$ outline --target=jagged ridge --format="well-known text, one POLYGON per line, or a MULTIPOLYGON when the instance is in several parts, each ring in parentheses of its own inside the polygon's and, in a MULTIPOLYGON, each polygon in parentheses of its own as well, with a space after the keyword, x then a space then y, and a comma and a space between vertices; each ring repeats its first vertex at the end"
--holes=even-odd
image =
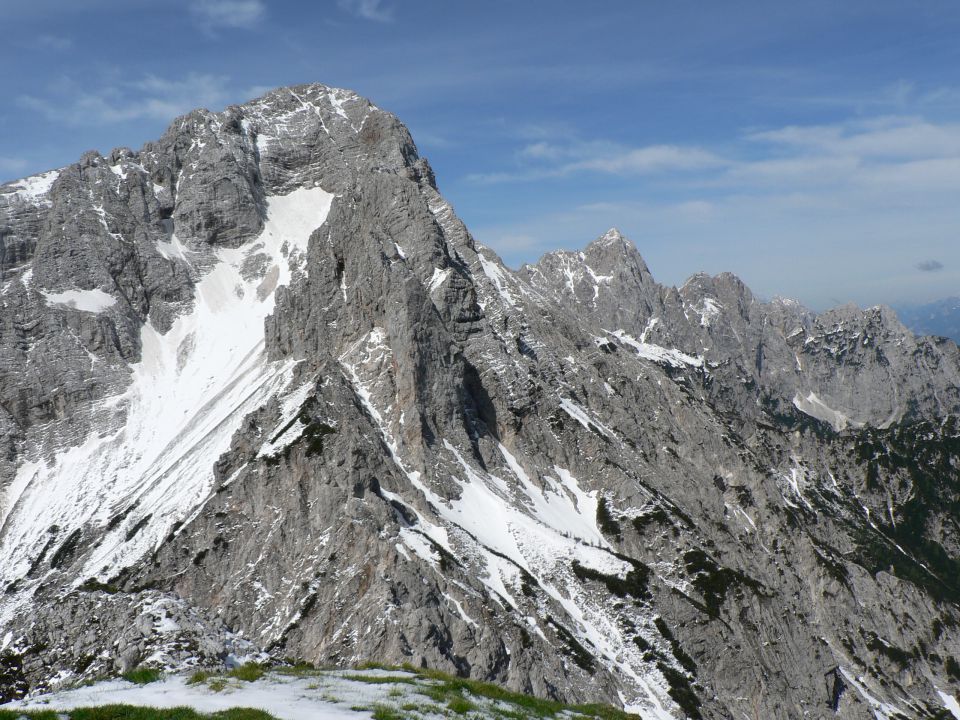
MULTIPOLYGON (((852 716, 935 713, 959 673, 949 661, 958 645, 956 431, 960 365, 955 344, 912 336, 888 310, 843 308, 816 316, 789 302, 760 303, 733 275, 695 276, 680 289, 658 286, 632 244, 612 230, 579 253, 554 253, 514 273, 472 238, 437 191, 432 172, 397 119, 349 92, 314 85, 280 90, 222 113, 192 112, 138 153, 122 150, 0 189, 4 311, 0 323, 0 434, 8 450, 2 467, 3 645, 7 696, 141 663, 183 665, 241 651, 343 664, 374 658, 442 668, 550 698, 611 701, 650 717, 790 717, 802 706, 852 716), (110 476, 76 485, 76 449, 127 438, 142 387, 161 391, 177 442, 161 445, 152 471, 98 450, 110 476), (220 325, 244 330, 244 342, 214 367, 220 325), (193 377, 201 388, 173 396, 152 383, 160 356, 169 387, 193 377), (146 597, 184 604, 160 617, 143 611, 146 597), (70 496, 88 502, 84 513, 52 512, 70 496), (190 457, 189 491, 177 469, 190 457), (226 320, 246 302, 244 322, 226 320), (207 311, 211 322, 185 323, 207 311), (194 613, 188 631, 178 613, 194 613)), ((137 440, 119 444, 139 458, 137 440)))

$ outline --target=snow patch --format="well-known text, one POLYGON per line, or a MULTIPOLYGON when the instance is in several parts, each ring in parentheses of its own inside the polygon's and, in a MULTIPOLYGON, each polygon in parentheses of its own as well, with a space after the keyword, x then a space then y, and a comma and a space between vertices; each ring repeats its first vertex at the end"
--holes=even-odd
POLYGON ((481 252, 477 254, 485 275, 490 279, 500 296, 506 304, 512 307, 516 305, 515 301, 509 290, 506 277, 497 263, 486 258, 481 252))
POLYGON ((847 426, 860 427, 864 426, 862 422, 855 421, 841 411, 832 408, 817 396, 815 392, 811 391, 805 396, 797 392, 792 401, 794 406, 801 412, 820 421, 827 422, 838 432, 844 430, 847 426))
MULTIPOLYGON (((163 335, 148 322, 141 330, 142 360, 131 367, 131 382, 126 391, 99 404, 102 431, 50 458, 23 460, 0 502, 4 532, 0 547, 2 585, 23 577, 50 538, 48 528, 57 525, 59 544, 86 525, 99 525, 105 530, 101 541, 91 553, 77 578, 109 578, 157 545, 175 524, 200 506, 213 488, 213 463, 227 450, 244 417, 290 384, 294 362, 268 362, 264 349, 263 322, 275 307, 274 292, 258 294, 261 278, 244 278, 241 268, 252 253, 268 256, 268 273, 276 273, 279 287, 292 281, 291 261, 304 256, 311 231, 324 222, 333 196, 316 187, 267 199, 267 221, 259 239, 241 248, 215 250, 216 264, 196 283, 194 304, 163 335), (107 532, 109 522, 130 513, 107 532), (147 520, 129 539, 132 527, 147 520)), ((28 597, 39 576, 0 608, 0 624, 28 597)))
POLYGON ((892 720, 896 717, 904 717, 902 711, 888 703, 883 702, 874 697, 868 690, 864 682, 862 677, 855 676, 842 666, 840 666, 840 672, 861 697, 871 708, 874 713, 876 720, 892 720))
MULTIPOLYGON (((686 367, 703 367, 703 358, 699 356, 691 356, 677 349, 672 349, 653 344, 638 341, 623 330, 619 329, 614 331, 604 331, 622 342, 635 349, 640 357, 661 364, 679 368, 686 367)), ((647 325, 651 330, 653 325, 647 325)))
POLYGON ((960 720, 960 704, 954 696, 943 692, 937 689, 937 692, 941 699, 946 709, 953 715, 956 720, 960 720))
POLYGON ((77 289, 55 293, 41 292, 48 305, 65 307, 86 312, 99 313, 104 311, 115 305, 117 298, 100 289, 84 290, 77 289))
POLYGON ((437 289, 445 282, 451 273, 451 269, 447 268, 443 269, 435 268, 428 286, 428 292, 432 294, 437 289))
POLYGON ((27 178, 9 184, 16 189, 14 194, 32 204, 49 206, 53 203, 46 197, 59 176, 61 170, 54 170, 27 178))
POLYGON ((616 436, 611 430, 598 421, 589 416, 586 410, 576 403, 568 398, 560 398, 560 407, 572 418, 581 424, 584 428, 601 432, 605 436, 612 439, 616 436))

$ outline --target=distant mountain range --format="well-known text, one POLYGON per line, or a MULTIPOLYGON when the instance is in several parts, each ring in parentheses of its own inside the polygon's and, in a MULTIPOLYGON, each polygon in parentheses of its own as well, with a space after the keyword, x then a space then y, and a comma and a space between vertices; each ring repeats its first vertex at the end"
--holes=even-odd
MULTIPOLYGON (((436 670, 565 703, 606 703, 648 720, 960 718, 960 528, 960 348, 947 338, 915 337, 889 308, 844 306, 816 314, 789 300, 760 301, 734 274, 695 275, 679 288, 657 283, 634 244, 613 228, 578 251, 555 251, 515 271, 476 241, 440 193, 432 169, 399 119, 350 91, 304 84, 216 113, 194 110, 138 151, 90 152, 68 167, 0 186, 0 704, 123 674, 237 667, 245 662, 297 662, 342 669, 372 662, 436 670)), ((431 698, 466 718, 472 702, 434 683, 431 698)), ((373 717, 439 718, 408 708, 402 678, 403 707, 373 717)), ((499 717, 523 718, 513 705, 500 703, 499 717)), ((556 716, 536 704, 527 716, 556 716)))
POLYGON ((914 332, 920 335, 936 335, 950 338, 956 342, 960 343, 960 297, 950 297, 927 304, 912 306, 900 306, 895 309, 902 322, 914 332))

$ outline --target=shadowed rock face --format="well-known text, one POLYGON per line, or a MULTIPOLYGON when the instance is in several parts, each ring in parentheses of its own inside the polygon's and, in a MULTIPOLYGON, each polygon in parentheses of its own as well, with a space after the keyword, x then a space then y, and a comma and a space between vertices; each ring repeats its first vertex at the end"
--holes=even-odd
POLYGON ((431 169, 397 119, 350 92, 313 85, 278 90, 220 113, 196 111, 176 121, 159 141, 0 187, 0 493, 0 645, 0 698, 146 663, 171 666, 265 653, 333 665, 372 660, 437 667, 553 698, 622 704, 647 717, 749 718, 935 716, 960 681, 960 478, 960 361, 955 343, 912 336, 887 309, 839 308, 817 316, 789 301, 759 302, 734 275, 694 276, 680 289, 657 285, 634 246, 613 229, 578 253, 556 252, 514 273, 470 235, 438 192, 431 169))

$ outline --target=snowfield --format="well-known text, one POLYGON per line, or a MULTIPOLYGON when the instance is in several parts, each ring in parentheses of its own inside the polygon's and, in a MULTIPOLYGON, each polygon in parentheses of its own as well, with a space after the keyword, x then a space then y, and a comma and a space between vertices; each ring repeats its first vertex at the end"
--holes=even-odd
MULTIPOLYGON (((226 449, 244 417, 274 396, 283 397, 291 381, 294 362, 268 362, 264 348, 264 321, 274 309, 276 290, 304 272, 309 235, 325 221, 333 196, 320 188, 301 188, 286 195, 267 198, 267 217, 262 235, 239 248, 214 250, 215 264, 197 280, 194 301, 163 334, 149 323, 141 328, 142 358, 131 367, 131 383, 123 393, 100 402, 101 430, 52 457, 23 458, 15 478, 0 499, 0 553, 5 559, 0 571, 3 587, 25 575, 50 538, 51 528, 57 528, 57 545, 79 537, 83 527, 97 524, 106 530, 79 577, 105 580, 156 547, 176 523, 185 520, 208 498, 213 482, 213 464, 226 449), (260 274, 244 270, 256 261, 264 270, 260 274)), ((115 298, 97 290, 75 291, 46 296, 48 302, 67 304, 90 313, 105 310, 115 298)), ((0 605, 0 626, 4 625, 30 593, 26 592, 0 605)))
POLYGON ((446 676, 423 675, 400 669, 375 669, 324 671, 293 668, 272 671, 251 682, 227 676, 216 676, 200 679, 183 675, 173 675, 151 683, 139 685, 123 680, 104 681, 90 686, 44 695, 2 706, 2 710, 43 711, 63 711, 116 704, 143 707, 163 708, 188 707, 205 714, 236 708, 263 710, 279 720, 351 720, 382 717, 428 720, 451 717, 451 712, 475 718, 598 718, 625 720, 635 717, 612 709, 595 706, 576 708, 512 693, 495 686, 469 682, 446 676))

